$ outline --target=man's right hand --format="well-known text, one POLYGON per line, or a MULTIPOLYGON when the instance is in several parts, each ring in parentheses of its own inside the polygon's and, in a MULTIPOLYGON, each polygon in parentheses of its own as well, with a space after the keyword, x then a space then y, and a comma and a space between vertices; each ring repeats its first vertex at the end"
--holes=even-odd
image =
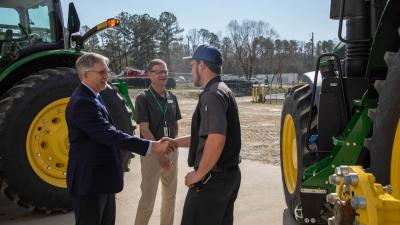
POLYGON ((173 145, 177 147, 190 147, 190 142, 191 136, 189 135, 187 136, 185 136, 173 139, 169 137, 165 137, 161 138, 161 141, 169 141, 174 143, 173 145))
POLYGON ((152 142, 152 147, 151 152, 155 154, 159 157, 164 157, 164 155, 168 154, 176 150, 177 148, 176 143, 172 141, 158 140, 160 141, 156 141, 152 142))
POLYGON ((178 147, 178 143, 177 140, 169 137, 164 137, 160 139, 161 142, 165 142, 168 141, 169 143, 170 148, 174 148, 173 149, 172 151, 176 151, 179 146, 178 147))

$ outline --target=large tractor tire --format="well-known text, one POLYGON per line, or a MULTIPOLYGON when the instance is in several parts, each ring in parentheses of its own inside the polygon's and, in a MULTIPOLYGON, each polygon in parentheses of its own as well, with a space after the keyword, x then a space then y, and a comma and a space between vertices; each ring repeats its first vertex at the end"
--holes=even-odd
MULTIPOLYGON (((47 69, 31 75, 14 85, 0 100, 0 142, 2 146, 0 150, 0 169, 1 191, 5 196, 19 205, 29 209, 43 211, 47 213, 59 211, 69 211, 73 206, 69 195, 66 190, 66 172, 68 157, 68 135, 65 117, 65 110, 71 94, 80 82, 75 70, 70 68, 57 68, 53 69, 47 69)), ((126 107, 122 99, 115 90, 108 87, 101 94, 104 99, 116 126, 126 132, 132 134, 134 129, 131 119, 131 113, 126 107)), ((128 161, 129 154, 124 154, 124 161, 128 161)))
POLYGON ((373 133, 371 138, 366 147, 370 150, 371 158, 370 169, 376 178, 377 182, 383 184, 383 185, 392 184, 396 197, 399 198, 400 186, 400 120, 400 99, 398 95, 400 87, 400 52, 394 53, 389 52, 384 56, 388 67, 388 73, 385 81, 376 82, 375 87, 379 95, 378 105, 375 112, 371 116, 374 123, 373 128, 373 133))
MULTIPOLYGON (((281 166, 282 182, 283 182, 285 198, 288 209, 293 214, 296 208, 300 203, 300 186, 302 183, 303 170, 310 165, 313 161, 312 155, 306 147, 307 133, 307 129, 310 113, 311 96, 312 92, 309 84, 294 86, 288 93, 284 102, 281 116, 280 147, 281 166)), ((315 122, 311 124, 315 127, 315 122)))
MULTIPOLYGON (((132 117, 133 113, 132 112, 123 99, 116 90, 111 87, 112 86, 107 85, 107 88, 100 93, 102 97, 106 104, 107 109, 112 119, 115 126, 120 130, 128 134, 133 135, 134 133, 135 127, 132 122, 132 117)), ((129 164, 134 155, 130 152, 125 150, 120 150, 121 154, 123 170, 125 172, 129 172, 129 164)))

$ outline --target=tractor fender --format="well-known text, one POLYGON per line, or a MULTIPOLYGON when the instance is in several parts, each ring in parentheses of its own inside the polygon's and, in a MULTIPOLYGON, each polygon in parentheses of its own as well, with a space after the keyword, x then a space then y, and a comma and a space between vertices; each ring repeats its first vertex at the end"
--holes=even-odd
POLYGON ((5 92, 11 88, 15 83, 25 78, 30 74, 46 69, 60 67, 67 67, 74 68, 76 59, 84 52, 73 50, 66 50, 62 49, 60 50, 48 50, 35 53, 20 59, 7 67, 6 69, 0 72, 0 96, 5 92))
MULTIPOLYGON (((322 77, 320 72, 318 72, 318 76, 316 88, 315 93, 315 98, 314 103, 317 107, 319 106, 319 102, 322 83, 322 77)), ((312 89, 314 85, 315 71, 311 71, 311 72, 304 73, 301 79, 304 83, 309 84, 312 89)))

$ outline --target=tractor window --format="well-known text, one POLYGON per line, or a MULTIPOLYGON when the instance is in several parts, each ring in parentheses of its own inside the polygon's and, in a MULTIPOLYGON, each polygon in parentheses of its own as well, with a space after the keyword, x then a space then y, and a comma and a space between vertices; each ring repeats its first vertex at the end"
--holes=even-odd
POLYGON ((18 13, 15 9, 11 8, 0 8, 0 15, 2 15, 0 18, 0 41, 9 41, 14 37, 9 35, 11 32, 14 35, 20 35, 20 30, 18 26, 19 21, 20 21, 18 13))
POLYGON ((11 8, 0 8, 0 15, 3 15, 0 18, 0 23, 2 24, 6 24, 11 25, 16 24, 19 20, 19 18, 18 14, 16 10, 11 8))
POLYGON ((20 22, 18 13, 15 9, 11 8, 0 8, 0 15, 2 15, 0 18, 0 69, 12 59, 12 54, 15 53, 15 47, 13 43, 13 39, 21 34, 20 30, 18 26, 19 20, 20 22))
POLYGON ((56 27, 54 23, 54 17, 55 13, 53 1, 49 0, 0 0, 0 71, 3 66, 12 62, 24 53, 34 50, 37 51, 42 49, 46 49, 46 46, 56 43, 56 27))
POLYGON ((31 28, 45 28, 50 29, 50 26, 48 18, 46 18, 48 14, 48 10, 47 6, 42 6, 44 7, 40 7, 33 9, 29 9, 28 12, 30 21, 29 22, 31 26, 31 28))
POLYGON ((55 36, 51 33, 50 24, 49 14, 50 12, 48 6, 49 5, 39 5, 35 7, 28 9, 29 26, 30 30, 30 35, 35 36, 31 38, 33 38, 40 39, 36 41, 46 42, 44 43, 50 43, 54 42, 53 38, 51 38, 55 36))
POLYGON ((12 34, 12 40, 17 44, 20 49, 39 43, 52 43, 56 42, 54 29, 51 25, 50 15, 54 15, 54 8, 52 1, 44 0, 32 0, 28 1, 22 0, 17 0, 13 1, 0 1, 0 40, 4 39, 7 31, 12 34))

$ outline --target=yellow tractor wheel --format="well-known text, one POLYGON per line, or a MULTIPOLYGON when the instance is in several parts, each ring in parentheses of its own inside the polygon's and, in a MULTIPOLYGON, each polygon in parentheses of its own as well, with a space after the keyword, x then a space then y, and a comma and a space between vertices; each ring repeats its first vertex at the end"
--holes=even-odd
MULTIPOLYGON (((307 128, 310 111, 309 113, 311 98, 311 90, 310 85, 306 84, 293 87, 288 93, 285 99, 283 106, 281 118, 280 146, 281 168, 282 179, 286 203, 289 210, 293 215, 296 208, 300 203, 300 192, 299 188, 302 183, 302 177, 303 169, 313 162, 313 154, 306 149, 307 128)), ((311 126, 315 126, 314 122, 311 126)))
POLYGON ((0 148, 2 169, 0 176, 2 182, 3 192, 9 199, 24 207, 44 211, 48 213, 54 211, 67 211, 72 209, 72 202, 66 190, 66 173, 68 154, 68 147, 67 128, 64 113, 70 95, 80 82, 74 69, 66 68, 57 68, 53 69, 47 69, 28 76, 17 83, 10 89, 0 101, 0 111, 4 113, 0 120, 0 142, 4 145, 0 148))
POLYGON ((26 141, 26 147, 27 155, 30 165, 36 174, 43 180, 51 185, 62 188, 66 188, 66 179, 68 156, 68 131, 65 116, 65 110, 69 100, 69 97, 59 99, 45 106, 35 117, 29 128, 29 129, 26 141))
POLYGON ((293 194, 297 185, 297 147, 296 132, 292 115, 288 114, 285 116, 283 128, 282 151, 283 172, 284 182, 289 193, 293 194))
POLYGON ((393 195, 396 199, 400 199, 400 119, 397 123, 397 126, 394 140, 393 145, 392 151, 391 166, 391 170, 390 174, 391 174, 390 182, 392 186, 393 190, 393 195))

